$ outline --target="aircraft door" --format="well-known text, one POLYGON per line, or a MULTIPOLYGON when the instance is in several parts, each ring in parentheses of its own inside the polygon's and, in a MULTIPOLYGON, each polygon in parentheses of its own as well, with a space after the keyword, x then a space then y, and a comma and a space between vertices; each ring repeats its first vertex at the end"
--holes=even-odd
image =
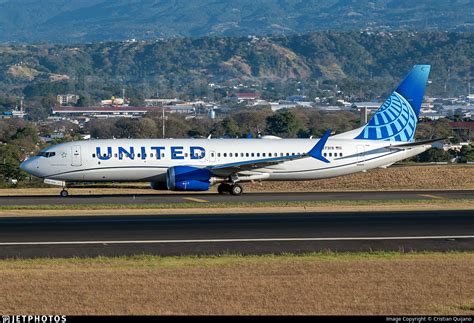
POLYGON ((71 166, 80 166, 82 165, 81 154, 81 147, 78 145, 76 145, 71 148, 71 154, 72 158, 71 162, 71 166))
POLYGON ((357 145, 357 166, 364 166, 365 154, 365 149, 364 145, 357 145))

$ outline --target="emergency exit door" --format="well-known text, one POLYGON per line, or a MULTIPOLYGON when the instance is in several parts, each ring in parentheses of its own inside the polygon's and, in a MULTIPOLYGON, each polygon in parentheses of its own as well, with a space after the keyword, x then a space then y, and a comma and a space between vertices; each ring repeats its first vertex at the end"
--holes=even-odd
POLYGON ((72 158, 71 163, 72 166, 80 166, 82 165, 81 154, 81 147, 78 145, 76 145, 71 148, 71 154, 72 158))

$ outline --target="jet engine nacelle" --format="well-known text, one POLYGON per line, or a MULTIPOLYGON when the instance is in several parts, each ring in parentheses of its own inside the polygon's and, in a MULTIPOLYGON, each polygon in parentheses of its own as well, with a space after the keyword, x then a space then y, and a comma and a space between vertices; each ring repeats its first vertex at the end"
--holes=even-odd
POLYGON ((150 187, 154 190, 166 190, 168 189, 166 181, 153 181, 155 182, 150 182, 150 187))
POLYGON ((169 190, 182 191, 205 191, 209 190, 212 180, 210 171, 208 169, 186 166, 176 166, 168 169, 167 174, 167 187, 169 190))

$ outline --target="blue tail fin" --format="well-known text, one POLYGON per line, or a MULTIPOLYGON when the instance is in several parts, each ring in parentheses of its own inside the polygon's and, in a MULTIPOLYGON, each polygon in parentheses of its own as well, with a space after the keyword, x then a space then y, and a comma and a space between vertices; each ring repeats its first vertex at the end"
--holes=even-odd
POLYGON ((408 142, 413 140, 414 135, 424 93, 430 70, 430 65, 415 65, 410 72, 397 88, 378 110, 355 139, 398 141, 408 142))

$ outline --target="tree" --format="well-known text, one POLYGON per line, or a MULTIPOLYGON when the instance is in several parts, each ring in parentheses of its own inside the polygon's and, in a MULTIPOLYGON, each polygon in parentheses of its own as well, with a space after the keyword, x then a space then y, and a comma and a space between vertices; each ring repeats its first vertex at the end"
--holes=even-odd
POLYGON ((239 126, 235 120, 233 118, 227 117, 222 122, 222 124, 223 132, 230 137, 237 137, 240 135, 239 126))
POLYGON ((450 154, 442 149, 432 148, 428 150, 419 155, 418 154, 417 160, 420 162, 448 162, 450 158, 450 154))
POLYGON ((94 101, 92 99, 90 95, 80 95, 79 99, 76 104, 77 107, 86 107, 94 105, 94 101))
POLYGON ((302 123, 300 119, 296 115, 292 110, 284 109, 279 111, 275 114, 267 118, 267 132, 280 136, 289 137, 295 137, 298 132, 302 127, 302 123))
POLYGON ((462 146, 459 156, 459 160, 457 160, 461 163, 474 162, 474 147, 471 143, 470 145, 466 145, 462 146))

